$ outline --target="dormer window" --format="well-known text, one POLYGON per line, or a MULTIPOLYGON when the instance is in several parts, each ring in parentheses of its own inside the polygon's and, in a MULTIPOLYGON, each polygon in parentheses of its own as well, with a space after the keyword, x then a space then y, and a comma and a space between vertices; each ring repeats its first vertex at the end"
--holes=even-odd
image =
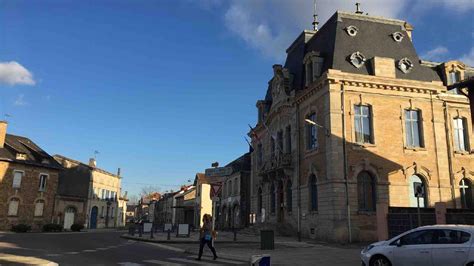
POLYGON ((322 73, 323 68, 324 58, 319 55, 319 53, 313 51, 307 54, 304 59, 303 62, 305 66, 305 77, 306 83, 305 81, 306 86, 308 86, 320 77, 322 73))
POLYGON ((404 36, 401 32, 394 32, 392 35, 393 40, 397 42, 401 42, 403 40, 404 36))
POLYGON ((354 67, 359 68, 363 66, 366 61, 366 60, 365 56, 361 53, 357 51, 350 55, 349 60, 354 67))
POLYGON ((27 159, 27 155, 23 153, 17 153, 16 155, 16 159, 19 160, 25 160, 27 159))
POLYGON ((412 69, 414 65, 413 64, 408 58, 404 58, 400 60, 399 60, 398 64, 398 68, 404 73, 409 73, 412 69))
POLYGON ((349 36, 353 37, 357 35, 358 31, 358 28, 355 26, 351 25, 347 27, 346 26, 345 30, 349 36))
POLYGON ((459 71, 450 71, 448 77, 448 83, 449 85, 454 84, 460 81, 461 79, 461 72, 459 71))

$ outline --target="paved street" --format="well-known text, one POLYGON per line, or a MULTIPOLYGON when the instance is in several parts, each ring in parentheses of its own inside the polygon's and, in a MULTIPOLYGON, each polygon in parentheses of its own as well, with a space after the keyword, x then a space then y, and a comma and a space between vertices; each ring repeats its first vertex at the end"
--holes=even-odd
POLYGON ((16 265, 23 264, 46 264, 55 265, 56 263, 62 265, 168 265, 172 266, 185 265, 235 265, 244 264, 240 261, 225 259, 220 259, 216 262, 209 260, 209 257, 203 257, 203 261, 194 261, 195 256, 181 252, 164 249, 160 245, 133 241, 120 238, 120 235, 124 232, 108 231, 102 231, 98 232, 70 233, 56 233, 42 234, 38 233, 16 234, 6 233, 0 235, 0 264, 16 265))

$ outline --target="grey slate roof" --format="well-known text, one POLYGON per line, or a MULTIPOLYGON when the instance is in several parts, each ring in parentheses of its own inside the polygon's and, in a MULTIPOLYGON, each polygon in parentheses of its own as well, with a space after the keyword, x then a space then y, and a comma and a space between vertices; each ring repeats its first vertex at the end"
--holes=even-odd
POLYGON ((250 171, 251 169, 251 160, 250 153, 248 152, 226 165, 225 167, 232 167, 233 171, 233 173, 237 172, 250 171))
MULTIPOLYGON (((402 58, 409 58, 415 67, 406 75, 396 67, 396 77, 402 79, 425 81, 441 81, 441 77, 435 67, 420 64, 420 59, 406 31, 404 21, 343 12, 338 11, 315 33, 311 31, 304 31, 295 41, 287 51, 287 56, 284 67, 289 69, 294 81, 293 88, 297 90, 304 89, 304 70, 303 59, 306 54, 312 51, 318 52, 324 59, 323 72, 333 69, 349 73, 372 75, 371 60, 375 56, 380 57, 393 58, 396 64, 402 58), (367 60, 362 68, 355 68, 347 59, 352 53, 360 51, 367 60), (353 37, 348 35, 344 29, 351 24, 359 29, 357 35, 353 37), (400 32, 405 36, 401 42, 393 41, 391 34, 395 32, 400 32)), ((271 102, 271 93, 267 90, 266 100, 271 102)))
POLYGON ((58 194, 62 196, 73 196, 77 197, 88 198, 89 192, 89 186, 91 178, 91 167, 77 161, 58 155, 54 155, 54 159, 59 163, 64 166, 64 170, 60 172, 59 176, 58 189, 58 194), (71 162, 73 163, 67 163, 67 161, 71 162))
POLYGON ((63 168, 47 153, 32 141, 25 137, 8 134, 6 136, 4 148, 0 148, 0 160, 5 161, 13 162, 21 164, 26 164, 41 167, 57 169, 63 168), (26 154, 27 158, 26 160, 20 160, 16 159, 18 153, 26 154))

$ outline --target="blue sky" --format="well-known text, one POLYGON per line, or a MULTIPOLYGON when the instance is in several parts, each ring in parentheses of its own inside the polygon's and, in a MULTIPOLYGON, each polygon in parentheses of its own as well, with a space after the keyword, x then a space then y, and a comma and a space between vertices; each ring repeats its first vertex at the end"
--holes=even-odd
MULTIPOLYGON (((174 189, 217 160, 223 165, 249 150, 243 138, 248 131, 248 123, 254 124, 256 119, 255 101, 264 96, 274 63, 283 63, 284 50, 303 29, 310 29, 312 17, 312 1, 251 0, 99 1, 0 1, 0 114, 10 113, 8 133, 30 137, 50 154, 62 154, 85 162, 98 150, 98 166, 113 172, 120 166, 124 175, 123 189, 134 195, 145 185, 154 184, 165 190, 174 189)), ((460 59, 474 66, 473 33, 474 10, 471 0, 395 0, 377 1, 361 1, 363 9, 373 15, 380 15, 407 20, 415 26, 414 42, 419 54, 430 60, 460 59)), ((353 3, 345 0, 317 1, 318 11, 322 23, 337 9, 354 11, 353 3)))

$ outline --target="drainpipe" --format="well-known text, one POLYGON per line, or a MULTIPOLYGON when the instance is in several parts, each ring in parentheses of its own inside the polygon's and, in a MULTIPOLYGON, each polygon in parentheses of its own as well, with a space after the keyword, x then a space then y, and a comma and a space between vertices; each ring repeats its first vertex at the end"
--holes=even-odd
POLYGON ((345 85, 341 85, 341 97, 342 125, 343 157, 344 176, 345 182, 345 188, 347 212, 347 220, 349 244, 350 243, 352 242, 352 233, 350 203, 349 196, 348 177, 347 164, 346 143, 346 134, 345 107, 344 86, 345 85))
POLYGON ((441 203, 442 199, 441 187, 440 176, 439 163, 438 147, 436 139, 437 139, 436 129, 434 113, 433 93, 431 91, 430 93, 431 110, 432 114, 432 126, 435 142, 434 140, 435 153, 436 157, 436 161, 438 176, 438 186, 439 200, 441 203))
POLYGON ((456 208, 455 192, 454 187, 454 176, 452 164, 452 150, 450 138, 449 125, 448 107, 446 101, 444 101, 443 104, 445 123, 445 129, 446 139, 448 151, 448 164, 450 181, 451 191, 451 197, 453 204, 454 208, 456 208))
POLYGON ((299 122, 300 124, 299 113, 299 105, 300 104, 296 103, 296 167, 297 185, 297 189, 298 193, 297 196, 298 208, 297 219, 298 241, 301 241, 301 191, 300 170, 300 127, 299 122))

